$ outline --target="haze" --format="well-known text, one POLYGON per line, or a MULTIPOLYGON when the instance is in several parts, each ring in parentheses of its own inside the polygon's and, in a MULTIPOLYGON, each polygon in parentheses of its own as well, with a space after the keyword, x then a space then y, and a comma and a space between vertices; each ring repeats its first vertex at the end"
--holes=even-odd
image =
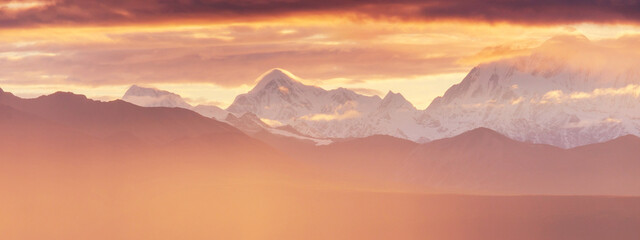
POLYGON ((409 0, 387 1, 361 0, 0 0, 0 240, 67 239, 360 239, 532 239, 559 240, 640 239, 640 37, 640 2, 635 0, 409 0))

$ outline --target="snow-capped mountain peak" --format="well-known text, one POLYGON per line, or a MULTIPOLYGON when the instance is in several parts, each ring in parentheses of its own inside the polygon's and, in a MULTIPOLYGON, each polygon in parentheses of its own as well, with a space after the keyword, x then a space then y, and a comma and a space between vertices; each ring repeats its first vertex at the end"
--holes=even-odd
POLYGON ((640 134, 640 123, 637 119, 640 114, 639 82, 640 74, 634 67, 624 68, 620 67, 610 68, 607 62, 616 61, 615 54, 610 51, 578 51, 578 47, 593 49, 584 45, 592 44, 586 38, 569 36, 550 40, 530 55, 497 61, 479 65, 469 72, 462 82, 451 87, 442 97, 436 98, 426 110, 422 118, 434 122, 442 123, 438 128, 439 138, 453 136, 478 127, 486 127, 497 131, 516 140, 549 144, 566 148, 606 141, 627 134, 640 134))
POLYGON ((276 89, 279 91, 286 92, 286 88, 291 88, 295 86, 303 85, 296 76, 286 70, 275 68, 265 73, 258 78, 257 83, 250 93, 255 93, 267 90, 271 90, 276 89))
POLYGON ((121 99, 139 106, 148 107, 175 107, 189 109, 207 117, 212 117, 219 120, 224 120, 228 114, 228 112, 216 106, 210 105, 199 105, 194 107, 185 101, 180 95, 170 92, 149 87, 143 87, 135 85, 132 85, 125 93, 121 99))
POLYGON ((241 115, 247 112, 252 112, 262 118, 279 121, 285 124, 291 123, 297 119, 304 118, 311 118, 318 114, 324 114, 323 119, 327 119, 328 115, 343 113, 347 111, 363 112, 367 112, 376 107, 381 98, 377 97, 371 97, 358 94, 350 90, 341 88, 329 91, 316 86, 303 84, 300 79, 286 71, 281 69, 273 69, 262 75, 258 80, 257 84, 252 90, 245 94, 238 95, 227 111, 241 115))
MULTIPOLYGON (((633 66, 620 65, 612 68, 608 62, 621 61, 614 50, 596 51, 590 41, 582 36, 566 36, 551 39, 529 55, 480 64, 472 69, 461 82, 449 88, 442 96, 437 98, 423 111, 417 110, 402 94, 389 91, 382 100, 379 96, 365 96, 345 88, 326 90, 316 86, 304 84, 302 79, 283 69, 272 69, 258 78, 255 87, 247 93, 238 95, 227 111, 238 116, 248 113, 256 114, 254 118, 290 126, 303 135, 319 138, 336 138, 365 137, 378 134, 389 135, 420 142, 450 137, 477 128, 486 127, 516 140, 549 144, 562 147, 572 147, 609 140, 627 134, 640 135, 640 104, 640 72, 633 66)), ((134 94, 130 95, 174 96, 161 92, 133 89, 146 94, 134 94)))
POLYGON ((125 96, 153 96, 158 97, 156 96, 173 95, 177 96, 179 95, 166 91, 160 90, 155 88, 147 87, 142 87, 137 85, 133 85, 125 92, 125 96))
POLYGON ((132 85, 125 93, 122 98, 123 100, 140 106, 151 107, 174 107, 185 108, 190 109, 191 107, 180 95, 166 91, 153 88, 143 87, 135 85, 132 85))
POLYGON ((365 96, 345 88, 326 90, 316 86, 303 84, 300 79, 281 69, 274 69, 262 75, 255 88, 245 94, 237 96, 234 102, 227 110, 237 115, 241 115, 247 112, 251 112, 263 119, 275 120, 285 125, 290 125, 297 131, 305 135, 324 138, 364 137, 376 134, 384 134, 416 140, 421 139, 425 132, 423 127, 415 120, 419 115, 419 111, 399 93, 389 92, 384 100, 377 96, 365 96))
POLYGON ((413 110, 413 111, 417 110, 413 104, 412 104, 400 93, 395 93, 391 91, 389 91, 382 100, 378 108, 380 110, 402 109, 409 110, 413 110))

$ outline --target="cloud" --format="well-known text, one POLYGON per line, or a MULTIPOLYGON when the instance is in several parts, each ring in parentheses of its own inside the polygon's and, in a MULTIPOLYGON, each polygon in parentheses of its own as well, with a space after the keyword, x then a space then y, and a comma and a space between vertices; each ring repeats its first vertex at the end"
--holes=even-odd
POLYGON ((493 46, 486 47, 481 50, 474 55, 465 57, 459 60, 460 64, 471 65, 477 65, 477 64, 489 62, 511 57, 524 56, 530 54, 533 48, 535 43, 529 42, 528 43, 514 44, 505 44, 493 46))
POLYGON ((263 118, 260 118, 261 122, 262 121, 268 125, 272 127, 277 127, 285 125, 282 122, 275 120, 263 118))
POLYGON ((623 122, 622 120, 616 118, 606 117, 608 118, 598 119, 579 119, 579 121, 572 122, 568 122, 565 127, 568 128, 578 128, 591 127, 595 127, 605 125, 619 124, 623 122))
POLYGON ((625 87, 621 88, 601 88, 595 89, 590 92, 576 92, 569 95, 569 99, 587 99, 600 97, 627 96, 638 98, 640 95, 640 85, 634 84, 630 84, 625 87))
POLYGON ((50 4, 52 2, 44 1, 0 1, 0 8, 4 12, 10 14, 36 8, 41 8, 46 6, 50 4))
POLYGON ((518 97, 518 98, 511 100, 511 105, 516 105, 522 102, 524 99, 523 97, 518 97))
MULTIPOLYGON (((638 98, 640 97, 640 85, 636 84, 630 84, 626 86, 619 88, 597 88, 589 92, 579 91, 574 92, 566 93, 560 90, 554 90, 546 92, 540 99, 539 102, 533 99, 529 100, 533 103, 547 104, 552 103, 565 103, 571 101, 573 102, 598 100, 600 98, 625 97, 638 98)), ((519 99, 518 103, 523 100, 519 99)))
POLYGON ((384 94, 382 91, 374 89, 366 88, 348 88, 348 89, 360 94, 366 95, 373 96, 375 95, 380 96, 384 94))
POLYGON ((507 22, 527 24, 559 24, 589 22, 594 23, 638 22, 640 18, 640 2, 636 1, 612 0, 603 1, 599 0, 521 0, 517 1, 501 0, 460 0, 456 1, 429 1, 431 4, 422 8, 420 12, 423 18, 430 19, 448 18, 496 22, 507 22))
POLYGON ((303 116, 298 119, 304 120, 311 121, 338 121, 348 119, 357 118, 361 116, 361 113, 357 110, 358 102, 354 101, 349 101, 337 106, 333 109, 333 113, 328 113, 312 114, 303 116))
POLYGON ((315 114, 302 116, 300 119, 304 120, 315 121, 327 121, 342 120, 360 117, 361 113, 355 110, 348 110, 342 113, 324 114, 315 114))
MULTIPOLYGON (((163 22, 223 21, 246 21, 272 19, 294 16, 322 15, 346 16, 356 19, 383 19, 391 21, 432 21, 446 19, 493 22, 507 22, 527 24, 560 24, 585 22, 608 23, 640 21, 640 2, 631 0, 521 0, 517 1, 503 0, 406 0, 388 1, 366 0, 327 0, 323 1, 307 0, 237 0, 233 1, 223 0, 147 0, 133 1, 111 0, 58 0, 48 1, 44 4, 28 4, 37 2, 24 0, 25 4, 12 4, 26 7, 0 8, 6 14, 0 14, 0 26, 29 26, 82 24, 121 24, 163 22)), ((2 0, 0 7, 13 1, 2 0)))
MULTIPOLYGON (((389 90, 400 91, 417 105, 425 107, 452 84, 460 81, 475 64, 533 52, 544 40, 566 30, 564 26, 558 27, 437 21, 418 22, 400 21, 380 15, 373 17, 355 18, 346 12, 373 12, 381 3, 350 2, 351 6, 365 6, 359 10, 337 7, 347 17, 335 16, 331 6, 301 12, 293 9, 276 11, 295 18, 280 17, 269 19, 259 19, 260 11, 249 6, 246 14, 234 15, 234 11, 222 11, 230 17, 220 20, 215 15, 206 22, 198 22, 196 18, 209 16, 206 9, 196 9, 197 14, 192 14, 191 5, 206 4, 210 1, 183 1, 186 5, 175 8, 168 7, 179 3, 171 1, 118 1, 81 1, 48 1, 52 4, 18 11, 15 21, 23 21, 28 15, 39 20, 30 25, 1 25, 0 34, 0 84, 24 85, 37 84, 82 86, 87 88, 136 84, 211 84, 226 90, 252 87, 257 77, 271 68, 283 68, 316 85, 322 86, 355 88, 358 92, 370 95, 380 95, 389 90), (86 9, 86 19, 78 21, 63 16, 74 12, 74 4, 86 9), (92 11, 120 12, 122 16, 100 20, 92 11), (44 8, 54 8, 55 4, 63 14, 45 14, 44 8), (307 15, 308 12, 327 14, 322 16, 307 15), (160 15, 156 9, 171 9, 160 15), (101 5, 93 10, 91 4, 101 5)), ((606 62, 612 67, 635 64, 640 55, 640 37, 634 35, 640 28, 629 26, 612 31, 608 24, 593 28, 595 32, 605 29, 609 39, 599 40, 586 45, 576 41, 546 51, 563 53, 567 49, 576 49, 589 54, 574 61, 596 61, 600 55, 611 55, 606 62), (618 39, 613 36, 629 34, 618 39)), ((424 3, 399 1, 393 11, 417 13, 426 6, 412 7, 424 3)), ((249 1, 227 1, 227 5, 249 4, 249 1)), ((281 3, 257 1, 261 7, 281 3)), ((586 27, 576 25, 577 33, 582 32, 586 27)), ((293 5, 300 4, 295 1, 288 1, 293 5)))
POLYGON ((225 106, 226 104, 220 101, 213 101, 207 98, 202 97, 194 98, 183 97, 184 100, 189 103, 195 106, 198 105, 203 105, 216 106, 220 107, 221 106, 225 106))
POLYGON ((58 83, 96 86, 105 85, 140 83, 183 83, 202 82, 213 83, 227 87, 235 87, 251 83, 265 71, 274 68, 286 69, 304 78, 321 81, 338 77, 350 79, 355 82, 392 77, 400 78, 410 76, 465 71, 464 67, 457 65, 455 54, 426 58, 419 52, 394 44, 379 44, 368 36, 377 30, 368 27, 364 29, 354 24, 342 27, 311 25, 298 26, 295 33, 283 35, 279 31, 292 27, 275 24, 264 26, 243 25, 225 26, 200 26, 193 28, 141 28, 123 29, 117 28, 95 29, 37 29, 25 32, 21 31, 0 40, 0 68, 10 70, 0 72, 0 83, 24 84, 53 83, 46 76, 65 76, 56 79, 58 83), (320 39, 309 39, 318 31, 324 32, 328 37, 320 39), (362 31, 364 36, 343 36, 350 31, 362 31), (326 45, 324 41, 341 42, 355 42, 338 45, 326 45))
POLYGON ((545 93, 542 97, 542 101, 549 102, 547 101, 556 102, 560 101, 563 96, 564 96, 563 91, 559 90, 555 90, 545 93))

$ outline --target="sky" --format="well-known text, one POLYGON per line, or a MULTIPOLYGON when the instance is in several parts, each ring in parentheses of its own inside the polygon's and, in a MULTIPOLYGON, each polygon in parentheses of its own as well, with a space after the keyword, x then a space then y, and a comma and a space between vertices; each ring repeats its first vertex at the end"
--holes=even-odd
POLYGON ((529 54, 551 38, 564 35, 581 35, 598 46, 623 47, 625 52, 640 53, 640 0, 422 0, 381 1, 377 0, 334 0, 314 1, 292 0, 143 0, 135 1, 113 0, 67 0, 15 1, 0 0, 0 88, 23 97, 33 97, 58 91, 70 91, 101 100, 119 99, 131 84, 154 87, 178 93, 192 104, 213 104, 226 108, 236 95, 251 90, 258 76, 273 68, 282 68, 296 75, 306 83, 329 89, 344 87, 366 95, 383 95, 389 90, 401 93, 418 108, 426 108, 433 98, 441 95, 452 85, 461 81, 469 70, 478 64, 529 54))

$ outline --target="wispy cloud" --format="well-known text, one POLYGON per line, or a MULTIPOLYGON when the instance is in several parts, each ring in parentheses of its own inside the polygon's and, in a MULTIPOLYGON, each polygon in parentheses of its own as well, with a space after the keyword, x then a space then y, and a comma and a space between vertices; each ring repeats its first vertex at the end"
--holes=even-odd
POLYGON ((315 114, 303 116, 299 119, 305 120, 314 121, 328 121, 341 120, 355 118, 360 117, 361 113, 355 110, 348 110, 342 113, 324 114, 315 114))
POLYGON ((597 88, 592 91, 588 92, 582 92, 582 91, 566 93, 560 90, 556 90, 550 91, 544 94, 541 99, 540 103, 560 103, 568 101, 572 101, 589 100, 598 98, 603 97, 615 97, 626 96, 634 98, 640 98, 640 85, 634 84, 630 84, 626 86, 619 88, 597 88))
POLYGON ((381 96, 385 93, 379 90, 368 88, 348 88, 348 89, 360 94, 372 96, 377 95, 377 96, 381 96))

